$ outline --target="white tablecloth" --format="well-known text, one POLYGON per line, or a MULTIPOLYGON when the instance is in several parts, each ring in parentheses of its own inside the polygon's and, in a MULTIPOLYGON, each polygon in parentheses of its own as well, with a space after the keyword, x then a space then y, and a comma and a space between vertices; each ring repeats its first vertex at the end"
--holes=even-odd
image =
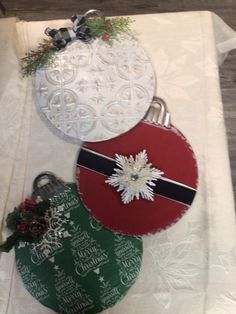
MULTIPOLYGON (((187 12, 133 16, 133 29, 152 60, 155 67, 158 87, 157 95, 165 99, 171 112, 172 122, 188 139, 196 153, 199 170, 199 189, 193 205, 180 221, 167 230, 152 236, 144 237, 144 252, 141 272, 137 281, 123 300, 115 306, 103 313, 110 314, 180 314, 186 313, 197 314, 236 314, 236 240, 235 215, 227 146, 219 81, 218 64, 222 62, 228 51, 236 47, 236 33, 231 29, 217 16, 209 12, 187 12)), ((42 39, 44 30, 47 26, 58 27, 68 25, 69 21, 24 22, 13 19, 0 19, 0 107, 0 222, 25 196, 30 195, 32 181, 39 172, 45 170, 52 171, 67 181, 74 181, 74 169, 78 146, 64 141, 54 135, 40 119, 36 111, 32 96, 31 79, 22 79, 19 73, 18 60, 27 49, 34 48, 42 39)), ((53 312, 34 300, 23 287, 15 269, 14 252, 0 255, 0 314, 48 314, 53 312)), ((2 234, 3 238, 8 234, 2 222, 2 234)))

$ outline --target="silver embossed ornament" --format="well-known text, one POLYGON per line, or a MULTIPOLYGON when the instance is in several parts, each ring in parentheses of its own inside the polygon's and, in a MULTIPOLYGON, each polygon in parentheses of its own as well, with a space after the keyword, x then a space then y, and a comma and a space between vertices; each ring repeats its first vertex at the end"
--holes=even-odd
POLYGON ((56 53, 53 65, 37 71, 34 78, 34 94, 39 113, 45 122, 61 137, 73 142, 86 141, 94 142, 113 138, 129 130, 137 124, 144 116, 149 107, 156 88, 154 71, 150 60, 144 50, 135 39, 125 33, 117 36, 112 45, 109 45, 101 39, 96 39, 88 43, 77 41, 67 45, 65 49, 56 53))

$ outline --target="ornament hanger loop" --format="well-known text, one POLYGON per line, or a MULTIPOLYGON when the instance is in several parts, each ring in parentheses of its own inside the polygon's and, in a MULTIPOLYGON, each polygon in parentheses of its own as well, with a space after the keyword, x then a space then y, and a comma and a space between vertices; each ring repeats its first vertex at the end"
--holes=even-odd
POLYGON ((54 196, 67 191, 69 189, 68 188, 61 179, 57 178, 52 172, 42 172, 34 179, 33 184, 33 190, 32 197, 35 199, 40 198, 41 200, 45 200, 49 199, 54 196))
POLYGON ((102 11, 94 9, 90 9, 92 10, 88 10, 84 15, 84 18, 87 19, 91 17, 97 17, 101 18, 105 20, 105 17, 102 11))
POLYGON ((145 120, 154 123, 158 124, 167 128, 170 128, 170 114, 168 111, 167 105, 163 99, 156 96, 154 96, 150 107, 144 119, 145 120))
POLYGON ((44 172, 40 173, 34 180, 33 183, 33 190, 34 190, 43 186, 49 183, 52 183, 56 181, 56 177, 53 173, 49 172, 44 172))

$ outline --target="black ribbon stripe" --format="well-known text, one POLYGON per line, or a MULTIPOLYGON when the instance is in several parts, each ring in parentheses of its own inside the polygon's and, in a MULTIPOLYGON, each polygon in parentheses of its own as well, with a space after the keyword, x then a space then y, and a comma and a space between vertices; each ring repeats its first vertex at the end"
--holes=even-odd
MULTIPOLYGON (((196 193, 196 190, 190 187, 182 185, 181 183, 176 182, 163 178, 161 178, 156 181, 156 185, 152 187, 155 194, 168 198, 187 205, 191 205, 193 200, 196 193)), ((116 164, 115 160, 92 151, 85 149, 81 149, 77 162, 78 165, 89 169, 104 175, 107 176, 111 176, 114 172, 114 168, 118 167, 116 164)))
POLYGON ((114 173, 114 169, 116 166, 116 164, 114 160, 108 158, 104 158, 104 156, 88 150, 86 150, 82 148, 78 157, 77 164, 102 174, 106 176, 110 176, 114 173))
POLYGON ((51 37, 55 43, 56 47, 59 49, 65 48, 68 43, 77 39, 86 42, 90 41, 92 39, 91 32, 90 28, 86 25, 86 20, 84 16, 80 15, 75 15, 71 17, 71 21, 73 22, 73 27, 66 27, 68 28, 63 27, 58 29, 52 29, 48 27, 45 30, 45 34, 51 37))
POLYGON ((163 179, 158 179, 156 184, 153 188, 154 193, 173 200, 183 203, 187 205, 191 205, 193 201, 194 197, 197 191, 193 189, 186 186, 178 185, 178 183, 167 181, 163 179))

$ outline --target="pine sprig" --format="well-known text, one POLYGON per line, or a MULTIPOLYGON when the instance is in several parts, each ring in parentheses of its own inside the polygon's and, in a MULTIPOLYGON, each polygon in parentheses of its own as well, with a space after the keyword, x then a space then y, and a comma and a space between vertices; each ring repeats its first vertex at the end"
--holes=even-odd
POLYGON ((43 43, 40 43, 37 50, 31 50, 30 52, 26 53, 25 57, 21 59, 21 68, 23 76, 27 76, 31 75, 35 73, 37 69, 41 68, 47 65, 47 66, 52 64, 54 59, 54 55, 58 50, 58 49, 54 44, 53 40, 48 40, 44 39, 43 43))
MULTIPOLYGON (((132 21, 129 17, 117 17, 108 19, 101 17, 91 17, 86 20, 86 25, 90 28, 91 38, 101 38, 106 42, 111 45, 112 44, 112 40, 116 38, 118 34, 122 33, 126 33, 130 31, 130 25, 132 21)), ((56 42, 52 39, 48 40, 44 39, 43 43, 39 44, 37 49, 26 53, 25 57, 21 59, 21 70, 23 76, 29 76, 35 73, 39 69, 45 66, 50 66, 53 62, 55 53, 60 50, 56 42)))
POLYGON ((7 228, 13 232, 6 240, 5 242, 0 244, 0 252, 9 252, 11 249, 18 241, 29 242, 37 241, 47 230, 48 226, 46 217, 46 213, 50 206, 50 201, 44 201, 37 203, 31 199, 27 199, 17 207, 14 208, 13 212, 9 213, 6 219, 7 228))
POLYGON ((131 31, 130 30, 130 25, 132 21, 129 17, 119 17, 108 19, 97 17, 89 18, 86 22, 91 31, 91 34, 93 38, 101 38, 105 41, 111 43, 111 40, 116 38, 118 34, 131 31))
MULTIPOLYGON (((128 17, 122 17, 118 18, 114 18, 110 19, 110 23, 111 23, 113 27, 113 33, 117 34, 125 32, 129 32, 130 30, 130 25, 133 21, 128 17)), ((106 21, 109 22, 109 20, 106 21)))

